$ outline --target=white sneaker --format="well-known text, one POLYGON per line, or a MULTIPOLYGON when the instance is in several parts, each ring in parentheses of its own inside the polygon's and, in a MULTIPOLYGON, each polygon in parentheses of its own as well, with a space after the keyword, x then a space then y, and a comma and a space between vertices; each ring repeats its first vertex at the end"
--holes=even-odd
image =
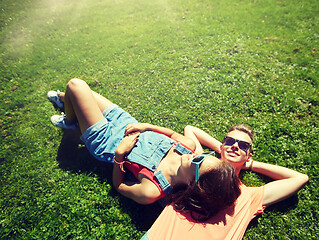
POLYGON ((65 129, 73 130, 77 129, 77 125, 76 123, 72 123, 67 120, 65 114, 64 115, 63 111, 61 115, 53 115, 51 118, 51 122, 54 126, 59 127, 65 129))
POLYGON ((61 100, 59 96, 60 92, 59 90, 55 91, 49 91, 47 94, 47 98, 53 103, 60 109, 62 110, 64 108, 64 104, 61 100))

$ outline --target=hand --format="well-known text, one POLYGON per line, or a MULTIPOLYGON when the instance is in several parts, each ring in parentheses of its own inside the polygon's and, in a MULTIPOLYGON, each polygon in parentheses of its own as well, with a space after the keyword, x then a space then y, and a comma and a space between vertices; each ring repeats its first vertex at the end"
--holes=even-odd
POLYGON ((140 132, 135 132, 130 134, 126 136, 125 136, 115 151, 116 155, 124 155, 131 151, 134 146, 138 140, 138 136, 140 135, 140 132))
POLYGON ((137 132, 141 133, 147 130, 148 130, 149 124, 145 123, 135 123, 133 124, 128 124, 125 130, 125 136, 129 136, 131 134, 135 132, 137 132))

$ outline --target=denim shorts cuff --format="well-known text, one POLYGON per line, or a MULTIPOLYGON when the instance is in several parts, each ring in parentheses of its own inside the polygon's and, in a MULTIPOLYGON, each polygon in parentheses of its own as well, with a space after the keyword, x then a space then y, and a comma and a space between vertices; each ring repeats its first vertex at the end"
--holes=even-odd
POLYGON ((91 133, 97 131, 99 128, 107 123, 107 120, 104 118, 102 118, 102 119, 93 125, 91 126, 87 129, 86 130, 82 135, 81 137, 80 137, 82 141, 84 141, 85 144, 89 136, 90 138, 91 133))
POLYGON ((117 105, 112 103, 112 104, 109 105, 103 112, 103 116, 106 117, 114 108, 119 107, 117 105))
POLYGON ((86 142, 86 140, 90 135, 91 132, 95 130, 99 129, 99 126, 100 127, 108 121, 105 118, 115 107, 119 107, 117 105, 112 103, 103 111, 103 114, 104 118, 102 119, 101 120, 90 127, 83 133, 81 137, 80 137, 82 141, 86 142))

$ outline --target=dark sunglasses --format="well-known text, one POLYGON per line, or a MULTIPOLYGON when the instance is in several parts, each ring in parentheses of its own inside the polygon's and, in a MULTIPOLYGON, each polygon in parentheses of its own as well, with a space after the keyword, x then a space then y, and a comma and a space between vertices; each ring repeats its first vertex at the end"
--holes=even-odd
POLYGON ((246 152, 251 148, 252 144, 245 141, 239 140, 231 137, 225 136, 223 140, 223 144, 228 145, 226 146, 231 146, 235 144, 236 142, 238 143, 238 147, 242 150, 246 152))
POLYGON ((196 182, 198 181, 199 177, 199 167, 202 162, 203 162, 206 157, 214 153, 215 152, 211 151, 209 152, 204 152, 199 156, 196 157, 192 159, 192 163, 196 165, 195 181, 196 182))

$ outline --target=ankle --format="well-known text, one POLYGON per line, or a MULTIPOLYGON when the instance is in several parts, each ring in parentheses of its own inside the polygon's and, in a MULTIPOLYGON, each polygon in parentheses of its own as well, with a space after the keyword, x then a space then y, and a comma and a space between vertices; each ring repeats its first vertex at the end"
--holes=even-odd
POLYGON ((60 92, 58 95, 61 101, 64 102, 65 94, 66 93, 60 92))

